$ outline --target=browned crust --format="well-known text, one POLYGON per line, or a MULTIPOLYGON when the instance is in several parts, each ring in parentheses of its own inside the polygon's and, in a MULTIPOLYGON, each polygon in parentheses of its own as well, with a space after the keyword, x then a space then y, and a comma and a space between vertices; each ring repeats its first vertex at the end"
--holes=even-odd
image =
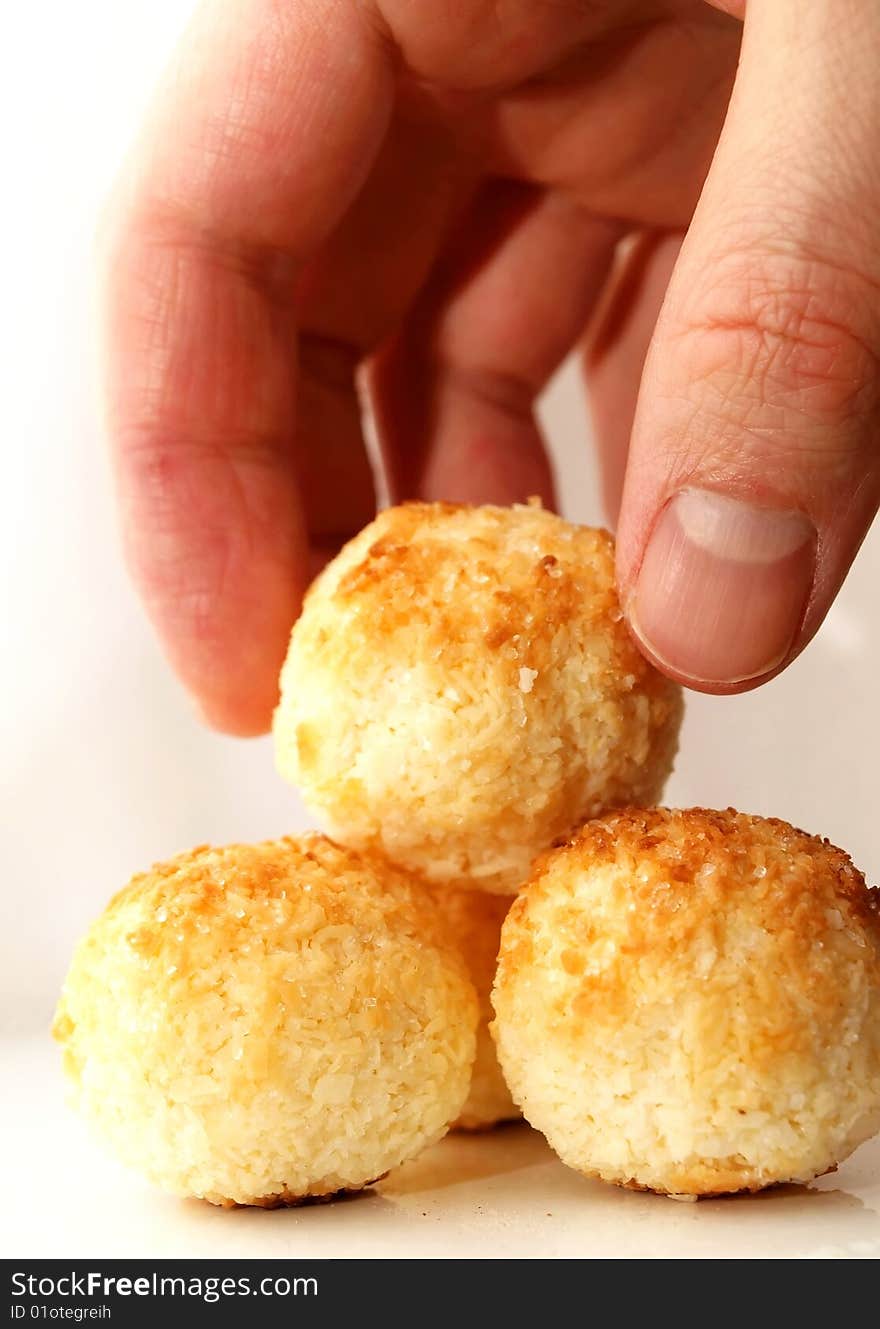
POLYGON ((618 1188, 652 1194, 665 1198, 685 1198, 699 1200, 735 1197, 739 1195, 754 1194, 790 1185, 805 1186, 819 1177, 835 1173, 838 1169, 838 1163, 834 1163, 807 1180, 795 1181, 791 1179, 777 1178, 762 1180, 755 1178, 746 1178, 734 1171, 717 1175, 713 1183, 706 1182, 706 1188, 701 1187, 695 1177, 683 1178, 681 1188, 650 1186, 639 1182, 633 1178, 610 1182, 598 1172, 580 1169, 581 1175, 591 1180, 596 1180, 617 1186, 618 1188), (724 1176, 730 1177, 731 1181, 721 1181, 724 1176))
MULTIPOLYGON (((536 858, 530 880, 537 884, 550 868, 558 867, 568 857, 574 866, 586 868, 616 861, 622 850, 663 865, 670 880, 686 884, 709 858, 734 868, 743 843, 753 835, 759 835, 785 856, 808 855, 823 875, 834 882, 835 894, 848 902, 856 916, 870 930, 880 929, 880 892, 868 887, 864 875, 855 866, 847 853, 823 837, 812 835, 780 819, 742 813, 731 807, 721 810, 693 807, 684 809, 627 807, 588 822, 569 838, 557 841, 552 848, 536 858), (682 838, 670 839, 670 829, 687 832, 682 838)), ((510 914, 519 920, 526 906, 521 893, 510 914)), ((736 870, 731 873, 731 881, 736 881, 736 870)))
MULTIPOLYGON (((658 806, 654 807, 626 807, 587 822, 570 837, 557 843, 543 858, 550 856, 556 849, 573 848, 588 850, 594 859, 612 859, 622 841, 636 842, 640 849, 650 850, 661 846, 662 840, 654 837, 674 823, 686 822, 694 841, 723 847, 745 827, 764 827, 773 829, 786 839, 814 853, 820 852, 838 860, 852 869, 852 861, 848 855, 825 838, 804 831, 781 819, 744 813, 730 806, 721 810, 695 806, 681 809, 658 806)), ((855 873, 863 881, 863 874, 855 873)))
MULTIPOLYGON (((633 1179, 628 1179, 611 1183, 622 1189, 657 1195, 663 1198, 676 1198, 685 1197, 698 1200, 729 1197, 744 1194, 754 1194, 786 1183, 775 1180, 761 1181, 740 1179, 737 1184, 722 1185, 720 1189, 696 1189, 691 1182, 680 1189, 667 1188, 646 1185, 633 1179)), ((606 1181, 598 1172, 583 1171, 582 1175, 591 1179, 606 1181)))
MULTIPOLYGON (((590 822, 561 846, 538 857, 531 878, 513 903, 504 925, 496 984, 500 987, 531 963, 534 955, 533 913, 547 903, 558 912, 556 927, 566 927, 572 941, 560 956, 564 970, 581 985, 569 1012, 593 1021, 600 1010, 624 1012, 629 1001, 630 976, 639 956, 656 956, 658 948, 686 948, 706 918, 721 916, 733 906, 731 897, 743 892, 743 907, 757 910, 763 925, 773 932, 794 973, 811 961, 813 943, 823 943, 829 930, 828 908, 838 906, 847 912, 853 925, 874 941, 874 963, 880 982, 880 894, 870 889, 848 855, 824 839, 807 834, 781 820, 700 808, 626 808, 590 822), (582 975, 584 947, 593 939, 594 925, 575 898, 582 878, 598 866, 615 864, 624 869, 627 859, 634 870, 625 883, 631 911, 617 961, 594 976, 582 975), (698 876, 707 863, 715 869, 708 881, 698 876)), ((780 993, 773 1019, 765 1022, 779 1037, 765 1040, 767 1057, 784 1051, 802 1025, 794 998, 789 1004, 780 993)), ((811 980, 812 999, 832 1020, 839 1005, 840 985, 837 975, 817 960, 811 980)))
MULTIPOLYGON (((233 844, 217 848, 204 844, 155 865, 136 876, 109 901, 100 925, 134 901, 145 901, 144 921, 125 936, 129 948, 144 957, 160 954, 168 945, 169 934, 177 934, 183 941, 209 929, 219 947, 221 932, 231 938, 247 923, 230 913, 227 896, 230 889, 241 899, 284 901, 290 915, 295 912, 301 884, 320 890, 321 906, 329 923, 344 923, 350 920, 351 906, 348 884, 353 872, 376 880, 375 900, 388 924, 410 931, 452 953, 457 949, 445 943, 437 913, 423 885, 411 874, 402 872, 376 853, 343 847, 316 831, 256 844, 233 844)), ((63 1002, 56 1013, 51 1032, 56 1041, 66 1043, 74 1029, 63 1002)))
POLYGON ((147 891, 152 892, 157 901, 166 896, 172 904, 183 889, 194 888, 195 896, 187 899, 186 913, 206 909, 225 895, 225 883, 216 878, 218 869, 228 871, 238 892, 259 897, 273 897, 288 889, 292 872, 308 873, 310 869, 324 869, 330 882, 334 874, 359 866, 391 877, 398 881, 410 880, 376 853, 342 846, 320 832, 308 831, 296 836, 286 836, 254 844, 236 843, 217 847, 205 843, 154 864, 146 871, 135 874, 127 885, 115 894, 108 903, 105 914, 110 914, 122 903, 147 891))
POLYGON ((322 1193, 295 1194, 285 1188, 279 1192, 245 1201, 238 1201, 226 1198, 205 1200, 210 1204, 224 1209, 241 1208, 259 1208, 269 1210, 284 1208, 293 1208, 324 1204, 358 1195, 382 1181, 389 1175, 387 1171, 358 1187, 345 1187, 322 1193))
MULTIPOLYGON (((386 639, 402 628, 410 628, 415 616, 423 627, 425 653, 430 653, 432 643, 481 641, 486 651, 506 661, 510 640, 527 631, 530 667, 543 673, 552 661, 551 643, 557 627, 594 621, 618 624, 621 618, 614 574, 614 540, 607 530, 576 525, 548 512, 541 516, 543 552, 517 558, 514 571, 498 559, 516 517, 511 509, 413 501, 381 512, 373 525, 377 537, 363 547, 356 562, 346 569, 330 594, 338 607, 368 612, 369 635, 386 639), (479 514, 487 524, 460 539, 449 539, 448 520, 464 513, 479 514), (452 596, 443 589, 451 578, 465 588, 477 575, 483 592, 452 596), (528 631, 536 604, 540 604, 540 626, 528 631)), ((665 710, 680 691, 646 661, 622 625, 610 635, 614 657, 609 666, 616 676, 632 675, 659 709, 658 726, 666 720, 665 710)), ((511 677, 523 662, 510 655, 511 677)), ((308 597, 318 599, 323 589, 319 580, 308 597)))

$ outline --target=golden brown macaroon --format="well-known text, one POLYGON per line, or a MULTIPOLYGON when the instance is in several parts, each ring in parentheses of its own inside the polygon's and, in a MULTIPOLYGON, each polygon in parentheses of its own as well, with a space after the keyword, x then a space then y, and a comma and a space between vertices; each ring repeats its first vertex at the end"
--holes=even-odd
POLYGON ((804 1182, 830 1170, 880 1127, 880 902, 843 852, 782 822, 727 812, 654 810, 620 812, 589 824, 568 845, 544 856, 505 921, 494 1000, 499 1058, 514 1097, 564 1161, 582 1173, 622 1185, 691 1196, 759 1189, 778 1182, 804 1182))
POLYGON ((279 1205, 364 1187, 442 1136, 466 1099, 475 1049, 476 997, 459 955, 447 944, 428 893, 385 864, 311 834, 264 844, 195 849, 136 877, 110 904, 75 952, 53 1028, 79 1108, 123 1160, 169 1191, 221 1204, 279 1205))
POLYGON ((501 929, 512 899, 475 890, 439 889, 433 892, 450 941, 459 949, 477 993, 480 1009, 475 1058, 468 1097, 453 1127, 464 1130, 484 1130, 502 1122, 519 1118, 522 1114, 513 1101, 501 1071, 489 1025, 492 1018, 491 992, 495 976, 501 929))
POLYGON ((524 878, 534 856, 586 819, 616 805, 658 799, 674 758, 682 707, 680 690, 643 659, 627 633, 615 591, 613 543, 608 533, 571 524, 537 506, 476 507, 415 503, 387 510, 345 547, 313 584, 292 635, 274 727, 278 768, 337 838, 356 847, 380 849, 392 860, 436 883, 508 893, 524 878))

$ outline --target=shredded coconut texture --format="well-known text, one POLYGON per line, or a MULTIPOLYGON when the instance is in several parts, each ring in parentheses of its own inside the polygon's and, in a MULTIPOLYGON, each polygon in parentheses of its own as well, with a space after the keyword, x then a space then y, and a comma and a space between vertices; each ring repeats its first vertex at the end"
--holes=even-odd
POLYGON ((843 852, 782 822, 727 812, 655 810, 622 812, 591 823, 565 847, 544 856, 505 921, 495 991, 495 1035, 506 1080, 528 1120, 543 1132, 564 1162, 591 1177, 680 1196, 756 1190, 777 1182, 805 1182, 831 1169, 880 1128, 880 901, 843 852))
POLYGON ((468 1097, 454 1126, 463 1130, 482 1130, 521 1116, 520 1110, 513 1101, 499 1065, 494 1042, 488 1027, 492 1017, 491 992, 495 976, 501 928, 511 903, 511 898, 480 892, 444 888, 433 891, 450 942, 461 953, 476 991, 480 1007, 475 1056, 468 1097))
POLYGON ((52 1030, 64 1048, 64 1066, 78 1107, 122 1160, 172 1192, 222 1204, 280 1205, 365 1186, 442 1136, 467 1097, 474 1055, 477 1001, 460 956, 447 943, 429 893, 384 864, 313 834, 254 846, 202 847, 136 877, 108 906, 75 953, 52 1030))
POLYGON ((475 507, 419 503, 388 509, 350 543, 314 582, 292 635, 274 727, 278 766, 335 838, 358 848, 374 848, 432 882, 509 894, 525 878, 533 858, 557 838, 610 807, 658 800, 674 758, 682 710, 681 691, 642 658, 626 630, 615 590, 613 541, 607 533, 570 524, 537 506, 475 507))

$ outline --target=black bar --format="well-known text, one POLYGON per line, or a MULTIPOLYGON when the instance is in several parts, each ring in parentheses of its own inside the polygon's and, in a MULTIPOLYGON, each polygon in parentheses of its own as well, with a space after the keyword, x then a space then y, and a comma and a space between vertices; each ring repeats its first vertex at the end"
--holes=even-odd
MULTIPOLYGON (((7 1307, 0 1314, 10 1326, 65 1324, 129 1326, 184 1323, 188 1326, 225 1324, 230 1313, 244 1316, 243 1325, 322 1323, 331 1315, 335 1324, 343 1313, 360 1322, 368 1313, 391 1325, 421 1319, 419 1308, 429 1306, 434 1313, 451 1312, 457 1319, 476 1305, 492 1305, 493 1319, 507 1307, 518 1321, 530 1311, 547 1313, 547 1282, 530 1267, 532 1262, 484 1259, 443 1261, 444 1270, 432 1273, 433 1260, 155 1260, 3 1260, 7 1307)), ((582 1271, 571 1270, 572 1282, 558 1276, 571 1262, 561 1261, 553 1271, 553 1301, 566 1285, 575 1297, 582 1282, 582 1271)))

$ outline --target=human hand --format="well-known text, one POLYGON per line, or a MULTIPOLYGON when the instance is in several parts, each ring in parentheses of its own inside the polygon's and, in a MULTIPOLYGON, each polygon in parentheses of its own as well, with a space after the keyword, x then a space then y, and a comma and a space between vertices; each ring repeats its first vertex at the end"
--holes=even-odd
POLYGON ((741 5, 669 0, 215 0, 200 7, 121 186, 108 249, 108 405, 129 563, 175 668, 213 725, 238 733, 267 727, 291 624, 314 567, 373 515, 374 493, 354 380, 361 370, 373 405, 392 496, 509 502, 553 491, 532 404, 555 367, 590 325, 588 374, 610 508, 617 506, 627 449, 629 460, 618 525, 618 574, 624 606, 641 645, 668 673, 708 692, 741 691, 780 671, 819 627, 880 502, 880 227, 880 7, 872 0, 751 0, 742 33, 741 5), (639 237, 621 261, 620 240, 639 237))

